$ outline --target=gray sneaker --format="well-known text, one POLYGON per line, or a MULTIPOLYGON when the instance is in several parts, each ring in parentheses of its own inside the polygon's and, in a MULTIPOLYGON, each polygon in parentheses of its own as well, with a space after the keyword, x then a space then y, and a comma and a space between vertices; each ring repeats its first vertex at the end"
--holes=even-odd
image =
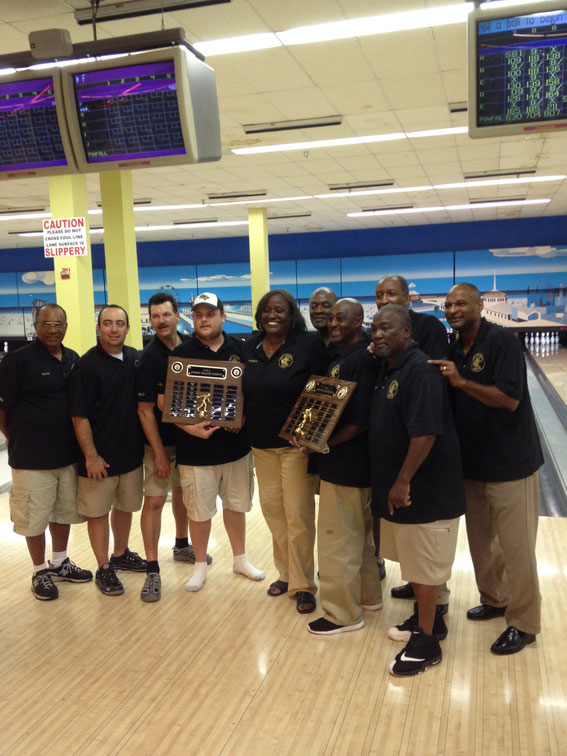
MULTIPOLYGON (((174 560, 188 562, 194 565, 196 560, 194 550, 191 544, 187 545, 189 546, 179 548, 175 546, 173 548, 173 556, 174 560)), ((209 566, 212 563, 213 559, 209 554, 206 554, 206 561, 209 566)))
POLYGON ((161 578, 159 573, 151 572, 146 575, 146 578, 142 589, 140 595, 141 600, 148 603, 160 601, 161 595, 161 578))

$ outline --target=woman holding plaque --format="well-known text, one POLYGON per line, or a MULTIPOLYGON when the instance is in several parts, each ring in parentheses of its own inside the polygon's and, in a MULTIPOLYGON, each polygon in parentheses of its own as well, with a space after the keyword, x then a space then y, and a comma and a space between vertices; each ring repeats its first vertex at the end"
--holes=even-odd
POLYGON ((268 596, 278 596, 288 592, 291 598, 295 598, 298 612, 304 614, 314 611, 316 587, 314 580, 315 505, 314 500, 317 477, 307 473, 307 456, 278 435, 310 375, 314 373, 324 375, 331 356, 315 332, 309 334, 294 297, 286 290, 277 289, 266 293, 259 302, 254 315, 258 330, 246 341, 241 355, 246 365, 242 383, 245 400, 246 430, 255 458, 261 508, 273 538, 274 562, 279 574, 278 579, 268 588, 268 596))

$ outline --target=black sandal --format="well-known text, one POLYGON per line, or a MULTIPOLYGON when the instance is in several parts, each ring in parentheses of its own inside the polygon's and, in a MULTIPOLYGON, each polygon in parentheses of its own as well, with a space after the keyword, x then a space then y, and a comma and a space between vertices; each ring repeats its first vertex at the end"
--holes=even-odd
POLYGON ((273 597, 282 595, 288 592, 288 583, 280 580, 277 580, 270 585, 267 591, 268 595, 273 597))
POLYGON ((297 611, 301 614, 307 614, 311 613, 315 610, 316 606, 316 600, 314 595, 308 592, 298 592, 296 595, 297 611), (299 608, 301 607, 307 607, 305 608, 299 608))

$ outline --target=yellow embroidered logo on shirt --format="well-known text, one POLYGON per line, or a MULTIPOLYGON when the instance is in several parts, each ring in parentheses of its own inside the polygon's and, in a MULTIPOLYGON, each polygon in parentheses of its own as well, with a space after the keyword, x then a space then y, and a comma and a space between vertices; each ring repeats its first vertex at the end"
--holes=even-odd
POLYGON ((393 380, 388 387, 386 397, 387 395, 387 399, 392 399, 397 395, 399 387, 399 384, 397 380, 393 380))
POLYGON ((482 371, 485 367, 485 361, 484 357, 481 352, 474 355, 472 362, 472 372, 478 373, 482 371))
POLYGON ((330 373, 330 377, 331 377, 335 379, 339 378, 340 372, 340 365, 336 365, 331 369, 330 373))
POLYGON ((233 362, 240 362, 240 357, 236 354, 232 354, 228 359, 228 361, 233 362))
POLYGON ((286 368, 290 367, 293 363, 293 356, 289 353, 285 353, 280 356, 278 365, 279 364, 280 368, 286 368))

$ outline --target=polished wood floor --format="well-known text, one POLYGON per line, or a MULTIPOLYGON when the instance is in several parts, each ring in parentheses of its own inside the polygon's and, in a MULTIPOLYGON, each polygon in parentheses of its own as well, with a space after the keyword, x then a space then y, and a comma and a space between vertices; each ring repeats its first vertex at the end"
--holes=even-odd
MULTIPOLYGON (((170 510, 165 514, 161 554, 163 597, 160 603, 147 605, 138 598, 144 575, 122 572, 126 594, 112 598, 101 595, 94 585, 60 584, 60 599, 46 603, 35 600, 30 590, 30 568, 23 540, 11 533, 5 494, 0 499, 0 534, 3 568, 0 589, 0 753, 21 755, 200 754, 259 754, 419 756, 567 754, 567 652, 564 620, 567 614, 567 519, 541 518, 539 543, 544 628, 536 643, 514 656, 501 658, 490 654, 489 645, 505 627, 502 619, 477 624, 466 620, 465 610, 478 602, 463 527, 453 576, 448 638, 443 643, 444 661, 415 679, 391 678, 387 665, 402 646, 386 639, 387 628, 411 614, 411 602, 391 600, 388 589, 400 582, 398 565, 388 564, 383 611, 365 614, 365 629, 325 639, 306 632, 308 618, 298 615, 289 597, 271 598, 265 595, 269 580, 274 579, 269 536, 258 506, 250 513, 247 551, 252 563, 266 571, 267 579, 259 584, 232 574, 230 551, 220 517, 215 517, 210 552, 215 556, 203 591, 190 595, 183 587, 193 567, 172 560, 170 548, 173 529, 170 510)), ((85 526, 73 529, 71 557, 83 567, 94 568, 85 526)), ((136 524, 131 546, 141 551, 141 541, 136 524)))

